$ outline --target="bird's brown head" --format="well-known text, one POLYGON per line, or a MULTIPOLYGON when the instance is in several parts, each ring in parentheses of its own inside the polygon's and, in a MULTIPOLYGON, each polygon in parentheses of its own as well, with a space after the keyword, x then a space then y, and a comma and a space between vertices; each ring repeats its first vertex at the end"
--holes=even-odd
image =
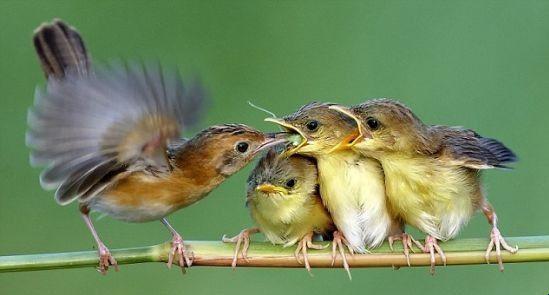
POLYGON ((247 203, 252 202, 273 202, 282 206, 285 204, 279 201, 300 198, 291 204, 296 204, 306 200, 308 197, 317 192, 317 173, 316 164, 313 159, 298 155, 294 155, 289 157, 282 155, 284 148, 272 148, 265 156, 260 159, 250 175, 247 182, 247 203))
POLYGON ((349 108, 338 105, 331 106, 330 108, 348 116, 356 121, 359 130, 358 135, 354 140, 340 144, 340 148, 355 148, 362 151, 373 152, 403 152, 416 150, 418 145, 426 143, 426 127, 416 115, 407 107, 403 104, 395 100, 387 99, 375 99, 349 108))
POLYGON ((328 108, 333 104, 327 103, 319 103, 313 102, 302 107, 296 112, 282 118, 268 118, 264 120, 281 125, 286 132, 296 134, 300 136, 300 141, 295 143, 296 146, 287 152, 289 154, 298 153, 313 156, 317 156, 330 153, 335 145, 342 141, 345 141, 345 137, 351 136, 352 138, 356 138, 357 126, 353 119, 335 110, 328 108))
POLYGON ((211 168, 215 169, 216 173, 225 176, 229 176, 237 172, 249 163, 259 152, 272 146, 284 142, 284 139, 276 138, 274 134, 266 134, 245 125, 239 124, 225 124, 209 127, 198 134, 183 146, 176 158, 176 166, 184 166, 187 162, 196 163, 200 162, 204 165, 204 169, 211 168), (189 161, 189 159, 199 157, 203 161, 189 161))

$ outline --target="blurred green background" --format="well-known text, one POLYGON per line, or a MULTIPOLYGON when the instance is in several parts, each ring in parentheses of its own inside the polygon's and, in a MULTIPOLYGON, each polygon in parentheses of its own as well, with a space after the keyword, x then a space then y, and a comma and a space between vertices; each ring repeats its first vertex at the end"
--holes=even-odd
MULTIPOLYGON (((275 127, 261 121, 266 115, 247 106, 248 99, 281 115, 292 112, 300 105, 315 99, 350 104, 377 97, 396 97, 413 108, 425 122, 465 126, 501 140, 516 151, 521 158, 514 171, 489 171, 485 177, 487 190, 500 218, 501 231, 508 236, 548 234, 549 146, 549 1, 312 1, 188 1, 174 2, 134 1, 4 1, 0 1, 0 107, 0 255, 93 249, 94 243, 78 214, 75 203, 63 209, 53 201, 53 192, 42 191, 38 181, 39 170, 30 168, 24 138, 27 107, 31 106, 35 84, 43 84, 44 79, 31 45, 32 30, 42 22, 59 16, 80 30, 95 61, 107 61, 113 58, 158 58, 166 63, 176 64, 187 74, 199 73, 214 99, 201 127, 224 122, 243 122, 270 131, 275 127)), ((427 268, 377 269, 352 269, 354 279, 351 283, 341 269, 315 269, 312 279, 303 269, 260 269, 194 268, 183 277, 177 269, 169 271, 162 263, 126 266, 103 277, 90 268, 86 269, 0 274, 0 294, 215 294, 362 293, 451 294, 472 293, 495 294, 545 294, 549 293, 548 262, 508 265, 502 274, 495 265, 439 267, 436 276, 429 276, 427 268)), ((247 167, 200 202, 173 215, 171 221, 187 240, 217 240, 224 233, 233 234, 252 224, 244 205, 244 182, 251 167, 247 167)), ((129 224, 105 218, 95 223, 107 246, 113 248, 155 244, 169 239, 169 234, 160 223, 129 224)), ((490 228, 479 213, 462 233, 460 237, 486 237, 490 228)))

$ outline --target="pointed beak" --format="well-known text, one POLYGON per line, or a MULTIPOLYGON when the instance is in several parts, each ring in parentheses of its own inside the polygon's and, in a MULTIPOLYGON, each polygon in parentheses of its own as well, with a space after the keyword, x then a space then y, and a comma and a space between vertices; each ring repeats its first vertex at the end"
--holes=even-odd
POLYGON ((284 143, 288 141, 286 137, 276 136, 276 134, 267 134, 266 138, 255 150, 253 154, 255 154, 263 150, 267 149, 276 145, 284 143))
POLYGON ((359 142, 364 139, 371 138, 371 133, 366 129, 358 116, 356 116, 352 110, 346 107, 338 105, 334 105, 329 107, 329 108, 337 111, 353 119, 357 124, 358 128, 358 132, 352 133, 344 137, 342 141, 331 150, 332 151, 347 149, 351 148, 359 142))
POLYGON ((277 193, 288 194, 288 192, 285 188, 273 185, 268 183, 264 183, 257 186, 255 190, 258 192, 261 192, 265 194, 277 193))
POLYGON ((280 139, 288 141, 289 139, 289 138, 294 134, 289 132, 283 131, 279 132, 275 132, 265 133, 265 134, 267 138, 280 139))
POLYGON ((357 140, 358 137, 359 139, 360 134, 357 129, 356 131, 347 135, 336 145, 331 149, 330 149, 328 153, 331 153, 344 150, 347 150, 351 148, 356 144, 357 140))
POLYGON ((307 139, 305 135, 297 128, 287 122, 283 119, 277 118, 267 118, 263 121, 270 122, 280 125, 283 129, 284 129, 290 132, 291 133, 295 133, 299 135, 300 135, 301 139, 300 143, 298 144, 293 148, 289 149, 283 153, 285 156, 289 156, 296 153, 300 148, 307 144, 307 139))

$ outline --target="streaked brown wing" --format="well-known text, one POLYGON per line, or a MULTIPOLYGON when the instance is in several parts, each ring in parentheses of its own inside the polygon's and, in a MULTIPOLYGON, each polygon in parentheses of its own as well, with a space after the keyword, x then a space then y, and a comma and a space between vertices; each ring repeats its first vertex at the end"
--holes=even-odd
POLYGON ((507 168, 506 164, 514 163, 517 159, 515 154, 501 142, 495 139, 483 137, 471 130, 456 127, 438 126, 431 126, 431 130, 440 135, 440 148, 439 152, 440 156, 448 160, 453 164, 468 167, 474 169, 507 168))

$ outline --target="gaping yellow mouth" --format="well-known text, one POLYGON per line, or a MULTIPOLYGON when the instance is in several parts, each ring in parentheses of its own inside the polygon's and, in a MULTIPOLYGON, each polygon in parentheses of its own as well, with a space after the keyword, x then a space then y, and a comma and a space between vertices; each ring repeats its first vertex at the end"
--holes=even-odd
POLYGON ((356 133, 352 133, 345 136, 343 140, 331 149, 330 152, 338 151, 339 150, 350 149, 360 141, 366 138, 370 138, 370 133, 366 130, 360 119, 347 108, 342 106, 337 105, 329 106, 329 109, 332 109, 344 114, 349 117, 353 119, 357 124, 358 129, 356 133))
POLYGON ((351 133, 347 135, 336 145, 327 152, 331 153, 343 150, 347 150, 351 148, 356 144, 357 140, 360 136, 360 134, 358 130, 356 130, 356 132, 351 133))
POLYGON ((289 156, 296 153, 296 152, 308 143, 306 137, 299 129, 288 123, 285 120, 277 118, 267 118, 263 121, 270 122, 277 124, 281 126, 288 131, 295 133, 296 133, 301 137, 301 141, 298 143, 292 142, 292 143, 295 147, 291 148, 287 150, 283 153, 285 156, 289 156))
POLYGON ((277 193, 288 194, 288 192, 285 188, 273 185, 268 183, 264 183, 257 186, 255 190, 259 192, 261 192, 265 194, 277 193))

